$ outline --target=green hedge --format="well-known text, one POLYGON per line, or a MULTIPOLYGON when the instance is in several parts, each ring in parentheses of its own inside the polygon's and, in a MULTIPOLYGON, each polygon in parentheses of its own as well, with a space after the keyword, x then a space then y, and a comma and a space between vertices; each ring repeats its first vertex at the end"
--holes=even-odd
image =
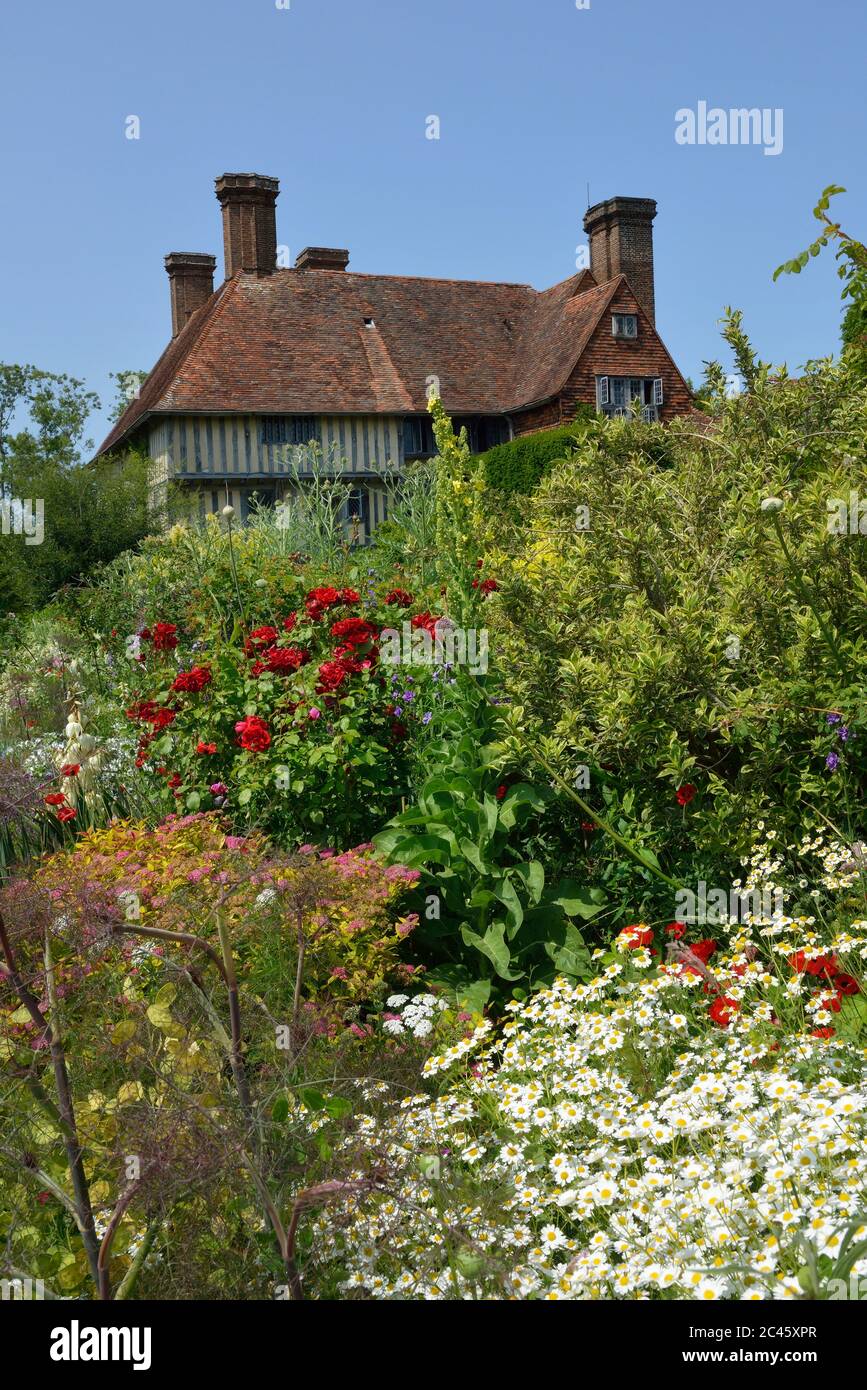
POLYGON ((505 493, 526 494, 533 491, 554 461, 562 459, 575 443, 575 427, 570 425, 522 437, 494 447, 482 455, 487 484, 505 493))

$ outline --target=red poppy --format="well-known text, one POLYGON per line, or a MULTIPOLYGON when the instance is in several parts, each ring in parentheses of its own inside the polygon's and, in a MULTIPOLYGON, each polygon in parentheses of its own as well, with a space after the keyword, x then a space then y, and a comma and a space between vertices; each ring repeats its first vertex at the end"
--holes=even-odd
POLYGON ((829 1025, 812 1030, 812 1036, 819 1039, 828 1039, 835 1034, 835 1029, 829 1025))
POLYGON ((676 791, 676 798, 679 805, 683 807, 687 806, 694 798, 696 794, 696 787, 692 784, 685 784, 676 791))
POLYGON ((675 940, 679 940, 685 935, 686 929, 685 924, 678 922, 674 922, 665 927, 666 934, 672 936, 675 940))
POLYGON ((653 930, 641 924, 633 924, 623 929, 617 937, 617 941, 621 946, 631 950, 650 945, 654 938, 653 930))
POLYGON ((68 806, 58 811, 58 819, 64 823, 75 819, 77 814, 75 808, 68 806))
POLYGON ((238 743, 246 750, 258 752, 265 751, 271 744, 271 735, 267 725, 259 716, 250 716, 235 724, 235 731, 238 736, 238 743))
POLYGON ((693 955, 706 964, 711 956, 716 950, 716 943, 712 940, 706 939, 689 945, 689 949, 693 955))
POLYGON ((740 1006, 737 1001, 726 996, 718 996, 711 1005, 708 1012, 711 1020, 723 1028, 728 1026, 734 1013, 739 1012, 740 1006))
POLYGON ((404 608, 411 606, 414 600, 412 595, 403 589, 398 588, 389 592, 385 598, 385 604, 391 606, 396 606, 404 608))
POLYGON ((61 775, 64 777, 73 777, 78 775, 80 771, 80 764, 64 764, 61 768, 61 775))
POLYGON ((797 973, 805 973, 815 977, 824 974, 832 977, 836 971, 836 958, 834 954, 821 954, 812 958, 808 958, 803 950, 799 950, 789 957, 789 963, 797 973))
POLYGON ((65 804, 66 798, 63 793, 53 793, 47 795, 43 798, 46 805, 57 807, 65 804))
POLYGON ((843 996, 850 996, 860 993, 860 986, 857 980, 849 974, 840 972, 833 976, 833 984, 838 993, 843 996))

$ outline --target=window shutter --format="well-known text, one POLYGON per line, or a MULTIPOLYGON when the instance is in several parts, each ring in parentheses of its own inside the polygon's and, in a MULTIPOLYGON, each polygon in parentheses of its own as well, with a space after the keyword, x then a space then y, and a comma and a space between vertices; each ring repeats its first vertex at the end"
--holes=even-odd
POLYGON ((597 405, 601 407, 609 404, 609 378, 605 376, 597 378, 597 405))
POLYGON ((654 381, 654 404, 658 406, 663 404, 663 383, 661 378, 656 378, 654 381))

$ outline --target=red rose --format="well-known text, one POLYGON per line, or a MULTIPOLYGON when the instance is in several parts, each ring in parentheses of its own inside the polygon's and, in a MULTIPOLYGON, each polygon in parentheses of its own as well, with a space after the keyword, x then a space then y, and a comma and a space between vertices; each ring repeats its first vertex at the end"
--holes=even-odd
POLYGON ((149 720, 152 724, 155 731, 163 729, 167 727, 174 721, 177 716, 177 711, 168 707, 158 708, 154 715, 149 720))
POLYGON ((322 617, 325 611, 329 608, 340 602, 340 593, 335 587, 320 587, 310 591, 305 600, 305 607, 310 618, 315 621, 322 617))
POLYGON ((61 775, 64 777, 73 777, 78 775, 80 771, 80 764, 64 764, 61 769, 61 775))
POLYGON ((180 787, 182 779, 178 773, 174 773, 168 780, 167 785, 169 788, 174 789, 180 787))
POLYGON ((278 634, 277 629, 269 625, 264 625, 252 630, 245 642, 245 651, 250 655, 261 651, 277 640, 278 634))
POLYGON ((728 1026, 733 1015, 739 1010, 740 1006, 737 1001, 725 996, 718 996, 709 1007, 709 1017, 719 1026, 724 1028, 728 1026))
POLYGON ((283 620, 282 625, 284 629, 287 633, 291 633, 294 629, 297 623, 297 613, 293 612, 283 620))
POLYGON ((428 631, 432 637, 436 637, 436 624, 441 620, 426 611, 411 618, 411 628, 418 630, 422 629, 428 631))
POLYGON ((346 678, 348 673, 344 664, 340 661, 326 661, 319 666, 319 681, 316 687, 317 693, 326 693, 336 691, 346 678))
POLYGON ((176 635, 177 629, 176 625, 159 621, 153 628, 151 636, 155 651, 166 651, 174 649, 178 644, 176 635))
POLYGON ((58 811, 58 819, 64 823, 72 820, 76 818, 76 811, 72 806, 67 806, 58 811))
POLYGON ((210 668, 202 666, 193 666, 189 672, 180 672, 170 688, 174 691, 197 693, 202 691, 212 680, 210 668))
POLYGON ((217 753, 217 747, 216 743, 210 742, 204 742, 200 741, 197 745, 196 753, 200 755, 211 755, 217 753))
MULTIPOLYGON (((288 674, 296 672, 310 660, 310 653, 302 649, 290 646, 286 647, 275 646, 270 648, 263 654, 264 668, 272 672, 280 674, 288 674)), ((257 662, 256 666, 262 665, 257 662)))
POLYGON ((495 795, 497 800, 502 800, 506 796, 508 788, 505 784, 501 784, 497 789, 495 795))
POLYGON ((396 606, 404 608, 411 606, 414 601, 412 595, 402 589, 398 588, 389 592, 385 598, 385 604, 391 606, 396 606))
POLYGON ((265 751, 271 744, 271 735, 267 725, 264 720, 256 716, 250 716, 235 724, 235 731, 238 736, 238 743, 246 750, 258 752, 265 751))
POLYGON ((365 645, 373 640, 377 635, 376 630, 370 623, 356 616, 336 621, 331 628, 331 635, 338 638, 342 638, 346 645, 352 647, 365 645))
POLYGON ((685 807, 692 801, 696 794, 696 787, 692 784, 685 784, 676 791, 676 798, 680 807, 685 807))
POLYGON ((340 601, 345 604, 354 604, 360 602, 360 597, 357 591, 350 588, 344 588, 340 594, 340 601))

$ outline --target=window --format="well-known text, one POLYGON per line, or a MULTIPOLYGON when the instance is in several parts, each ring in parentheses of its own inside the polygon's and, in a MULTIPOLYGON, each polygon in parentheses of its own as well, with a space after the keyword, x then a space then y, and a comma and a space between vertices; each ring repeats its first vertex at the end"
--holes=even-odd
POLYGON ((404 420, 404 452, 406 457, 431 456, 436 453, 436 447, 433 432, 432 422, 428 416, 421 418, 408 418, 404 420))
POLYGON ((659 417, 659 408, 664 402, 663 382, 661 378, 634 378, 604 376, 596 378, 597 408, 608 416, 619 417, 630 416, 637 410, 645 421, 656 421, 659 417))
POLYGON ((636 314, 618 314, 612 315, 612 332, 614 337, 633 339, 638 337, 638 320, 636 314))
POLYGON ((355 488, 349 495, 346 503, 345 520, 353 531, 357 530, 359 539, 364 539, 364 535, 369 529, 369 491, 365 488, 355 488))
POLYGON ((318 419, 314 416, 294 415, 296 416, 267 416, 262 418, 262 443, 266 445, 302 445, 314 440, 319 441, 319 428, 318 419))
POLYGON ((240 494, 241 512, 241 524, 246 524, 252 514, 264 507, 273 507, 276 501, 275 490, 272 486, 264 485, 253 488, 241 490, 240 494))

